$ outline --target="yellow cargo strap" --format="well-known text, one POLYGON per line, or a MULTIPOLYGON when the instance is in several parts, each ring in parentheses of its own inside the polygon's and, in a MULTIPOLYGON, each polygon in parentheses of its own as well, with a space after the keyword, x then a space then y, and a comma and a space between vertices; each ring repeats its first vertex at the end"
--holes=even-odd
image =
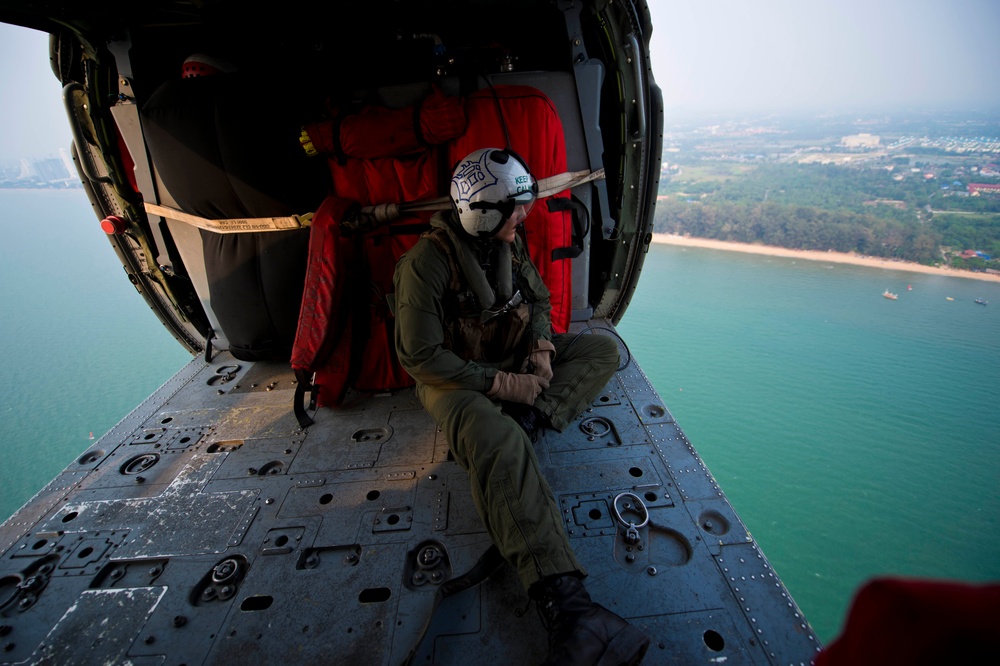
MULTIPOLYGON (((310 226, 313 213, 283 217, 218 219, 212 220, 167 207, 144 202, 147 213, 182 222, 217 233, 242 233, 292 230, 310 226)), ((361 213, 369 222, 369 226, 376 226, 395 220, 404 212, 443 210, 451 206, 448 196, 421 201, 397 204, 384 204, 362 208, 361 213)), ((592 172, 588 171, 567 172, 537 181, 540 199, 592 181, 606 178, 602 168, 592 172)), ((355 222, 353 226, 366 226, 355 222)))
POLYGON ((592 172, 586 171, 568 172, 539 180, 538 185, 539 189, 538 198, 541 199, 584 184, 597 180, 603 180, 605 177, 605 171, 603 167, 592 172))
MULTIPOLYGON (((538 180, 539 191, 536 198, 541 199, 589 182, 606 178, 604 168, 592 172, 586 170, 574 172, 567 172, 538 180)), ((442 210, 447 208, 451 205, 447 196, 418 202, 399 204, 399 210, 403 212, 434 210, 442 210)), ((363 213, 373 212, 380 207, 374 206, 361 209, 363 213)))
POLYGON ((278 231, 293 230, 310 226, 313 213, 301 215, 282 217, 215 219, 209 219, 187 213, 168 207, 148 203, 144 203, 145 212, 185 223, 220 234, 278 231))

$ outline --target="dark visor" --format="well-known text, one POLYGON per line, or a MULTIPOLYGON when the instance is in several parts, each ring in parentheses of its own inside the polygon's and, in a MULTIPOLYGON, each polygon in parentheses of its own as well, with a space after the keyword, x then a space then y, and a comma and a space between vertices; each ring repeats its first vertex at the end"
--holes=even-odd
POLYGON ((531 190, 520 192, 502 201, 496 202, 478 201, 470 204, 470 210, 496 210, 500 212, 502 216, 502 220, 505 221, 511 217, 518 206, 525 206, 525 216, 529 213, 536 199, 537 191, 537 183, 532 178, 532 186, 531 190))

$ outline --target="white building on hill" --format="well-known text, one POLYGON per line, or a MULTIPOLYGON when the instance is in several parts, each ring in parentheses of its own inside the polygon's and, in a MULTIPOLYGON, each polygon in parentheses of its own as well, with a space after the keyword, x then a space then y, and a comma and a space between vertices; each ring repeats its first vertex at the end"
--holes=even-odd
POLYGON ((861 133, 859 134, 846 136, 841 139, 841 145, 848 148, 874 148, 879 146, 880 142, 880 137, 869 133, 861 133))

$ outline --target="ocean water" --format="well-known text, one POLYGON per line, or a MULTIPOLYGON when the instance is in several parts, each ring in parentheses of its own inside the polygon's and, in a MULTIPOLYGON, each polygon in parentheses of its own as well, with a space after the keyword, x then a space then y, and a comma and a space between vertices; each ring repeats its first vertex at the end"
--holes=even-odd
MULTIPOLYGON (((642 366, 824 643, 836 636, 854 590, 869 577, 888 574, 981 581, 1000 579, 1000 284, 708 250, 654 245, 646 259, 642 281, 619 329, 642 366), (885 288, 900 294, 898 302, 880 297, 885 288), (972 303, 979 296, 992 301, 986 308, 972 303)), ((0 513, 5 519, 89 446, 91 432, 97 439, 190 359, 130 286, 82 191, 0 191, 0 357, 6 362, 0 389, 0 513)))
POLYGON ((860 584, 874 576, 890 575, 1000 582, 1000 283, 659 244, 646 257, 642 281, 619 328, 631 350, 824 643, 838 635, 852 596, 860 584), (895 302, 880 296, 886 288, 900 296, 895 302), (988 298, 989 306, 975 305, 975 298, 988 298))
POLYGON ((192 358, 169 334, 128 281, 82 190, 0 190, 0 361, 0 451, 5 459, 0 469, 0 520, 4 520, 91 445, 90 436, 100 437, 192 358))

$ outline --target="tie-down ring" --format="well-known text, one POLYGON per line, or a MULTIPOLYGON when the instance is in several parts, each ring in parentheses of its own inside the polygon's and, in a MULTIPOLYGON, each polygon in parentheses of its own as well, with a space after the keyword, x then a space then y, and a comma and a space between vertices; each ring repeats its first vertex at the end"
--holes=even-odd
MULTIPOLYGON (((632 492, 623 492, 616 496, 613 502, 612 507, 614 515, 617 521, 624 527, 638 530, 647 525, 649 518, 649 513, 647 508, 640 498, 632 492), (633 522, 627 521, 623 518, 618 508, 618 501, 624 497, 630 497, 634 499, 637 507, 641 507, 641 512, 644 517, 641 523, 637 524, 633 522)), ((625 505, 626 510, 633 507, 625 505)))

